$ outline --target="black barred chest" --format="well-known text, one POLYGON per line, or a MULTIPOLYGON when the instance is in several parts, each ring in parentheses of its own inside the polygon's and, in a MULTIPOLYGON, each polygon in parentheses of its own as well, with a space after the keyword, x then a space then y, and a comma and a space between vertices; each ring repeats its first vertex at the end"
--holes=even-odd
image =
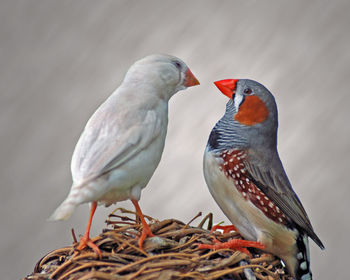
POLYGON ((245 167, 244 160, 247 160, 247 155, 245 151, 241 150, 236 150, 226 151, 226 150, 219 155, 223 159, 223 163, 219 167, 220 171, 224 172, 225 176, 231 180, 236 188, 245 200, 249 200, 253 204, 261 211, 263 212, 265 216, 277 223, 281 224, 285 224, 287 220, 286 216, 281 212, 280 208, 271 201, 252 181, 245 167))

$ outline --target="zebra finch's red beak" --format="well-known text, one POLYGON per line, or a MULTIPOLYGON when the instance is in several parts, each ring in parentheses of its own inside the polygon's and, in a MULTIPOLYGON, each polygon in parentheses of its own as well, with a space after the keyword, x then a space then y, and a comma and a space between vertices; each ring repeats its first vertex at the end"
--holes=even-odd
POLYGON ((239 79, 224 79, 226 80, 222 80, 214 82, 214 83, 221 92, 229 98, 232 99, 233 96, 235 92, 238 80, 239 79))

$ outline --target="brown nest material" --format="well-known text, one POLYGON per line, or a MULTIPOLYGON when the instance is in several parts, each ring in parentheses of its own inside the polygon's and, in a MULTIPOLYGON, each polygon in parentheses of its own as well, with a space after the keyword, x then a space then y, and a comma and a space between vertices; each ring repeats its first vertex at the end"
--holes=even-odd
POLYGON ((135 213, 122 208, 118 208, 110 214, 106 222, 108 227, 99 235, 92 240, 98 245, 102 253, 101 260, 91 249, 87 248, 78 253, 75 249, 77 243, 73 229, 74 245, 52 251, 42 258, 36 265, 33 273, 25 278, 39 280, 50 279, 69 280, 78 279, 82 280, 89 279, 123 280, 140 279, 236 279, 243 280, 265 279, 269 280, 276 279, 287 280, 291 279, 286 273, 279 259, 269 254, 249 248, 252 258, 243 253, 228 249, 222 249, 214 251, 198 249, 196 243, 212 244, 212 236, 223 242, 241 237, 237 232, 225 233, 215 232, 211 234, 209 230, 212 226, 212 215, 208 214, 197 227, 189 226, 194 219, 200 217, 200 213, 187 224, 174 219, 168 219, 161 221, 145 216, 150 222, 151 231, 157 236, 151 238, 147 238, 144 244, 144 250, 140 250, 138 246, 138 239, 142 226, 138 219, 131 218, 135 213), (208 221, 208 229, 202 229, 206 221, 208 221))

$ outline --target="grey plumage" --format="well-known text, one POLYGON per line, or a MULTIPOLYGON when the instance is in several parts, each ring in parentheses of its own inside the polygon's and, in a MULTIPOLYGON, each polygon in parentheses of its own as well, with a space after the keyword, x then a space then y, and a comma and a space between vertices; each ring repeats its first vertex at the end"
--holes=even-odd
MULTIPOLYGON (((210 135, 204 157, 204 173, 207 184, 211 193, 225 214, 246 238, 260 242, 267 246, 267 250, 281 257, 286 263, 292 274, 298 278, 296 252, 300 246, 308 251, 308 244, 305 245, 304 235, 309 236, 323 249, 323 244, 314 231, 306 212, 297 196, 292 188, 279 157, 277 149, 277 130, 278 126, 277 107, 273 95, 262 85, 255 81, 241 79, 234 83, 232 99, 227 102, 225 114, 216 124, 210 135), (245 203, 246 193, 244 197, 235 190, 235 180, 230 180, 220 166, 223 160, 222 155, 227 151, 244 151, 245 157, 240 159, 243 169, 244 177, 252 182, 266 197, 274 205, 287 217, 287 224, 283 226, 265 217, 259 209, 250 204, 245 203), (281 245, 285 240, 295 240, 287 244, 281 245), (296 240, 300 237, 303 242, 296 240), (276 243, 280 243, 279 248, 276 243)), ((227 92, 227 87, 222 89, 224 94, 230 96, 227 92)), ((309 263, 309 256, 305 253, 304 259, 309 263)))

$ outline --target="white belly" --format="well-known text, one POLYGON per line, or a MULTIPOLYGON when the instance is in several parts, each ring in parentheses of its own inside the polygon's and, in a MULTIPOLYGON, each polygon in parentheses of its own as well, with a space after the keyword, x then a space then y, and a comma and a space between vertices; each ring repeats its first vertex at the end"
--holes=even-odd
POLYGON ((147 184, 152 176, 160 161, 164 147, 166 132, 166 128, 161 133, 151 144, 131 158, 126 161, 115 169, 86 184, 79 184, 73 185, 69 196, 73 197, 77 204, 93 201, 97 201, 109 205, 116 202, 128 199, 140 200, 141 191, 147 184))
POLYGON ((280 224, 274 222, 265 216, 264 213, 248 200, 244 199, 242 194, 236 188, 231 178, 228 178, 223 172, 219 170, 220 161, 221 159, 216 157, 211 153, 206 150, 204 157, 204 176, 210 192, 217 203, 227 217, 238 230, 243 237, 249 240, 258 241, 266 246, 266 250, 281 257, 289 255, 296 250, 295 245, 296 233, 280 224))
POLYGON ((141 191, 147 184, 151 178, 160 161, 164 146, 164 141, 160 137, 150 145, 147 149, 143 150, 136 156, 116 170, 111 172, 108 177, 105 178, 105 190, 102 196, 98 200, 107 204, 109 204, 132 198, 133 199, 140 200, 141 191))

